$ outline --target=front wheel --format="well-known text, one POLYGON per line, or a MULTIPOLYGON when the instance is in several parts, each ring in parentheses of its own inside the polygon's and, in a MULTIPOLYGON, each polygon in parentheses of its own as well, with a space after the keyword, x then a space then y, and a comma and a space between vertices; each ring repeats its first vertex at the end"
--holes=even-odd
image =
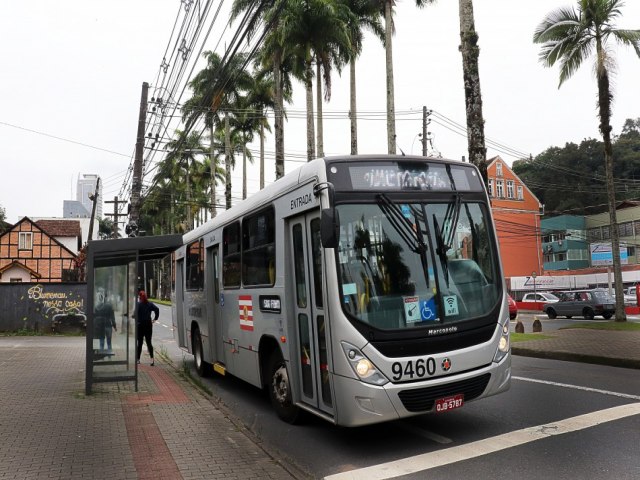
POLYGON ((294 405, 292 398, 291 385, 287 368, 286 363, 279 353, 274 353, 271 357, 269 363, 268 389, 271 403, 279 418, 288 423, 295 424, 298 420, 301 413, 300 408, 294 405))
POLYGON ((549 319, 553 319, 557 318, 557 314, 553 308, 548 308, 546 312, 549 319))
POLYGON ((588 320, 593 320, 594 318, 594 314, 593 310, 589 309, 585 309, 583 313, 583 317, 588 320))
POLYGON ((613 314, 611 313, 606 313, 602 315, 604 319, 608 320, 612 318, 613 314))

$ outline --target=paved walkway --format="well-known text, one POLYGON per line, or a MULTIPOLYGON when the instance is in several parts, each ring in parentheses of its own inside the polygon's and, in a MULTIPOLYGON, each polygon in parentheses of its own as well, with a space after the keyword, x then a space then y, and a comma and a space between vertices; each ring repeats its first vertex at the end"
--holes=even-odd
POLYGON ((172 368, 160 361, 153 367, 142 365, 139 374, 139 392, 133 392, 133 382, 95 385, 93 396, 85 396, 85 339, 81 337, 0 337, 0 396, 2 403, 0 410, 0 479, 232 479, 293 479, 306 477, 268 454, 251 434, 218 408, 195 388, 179 378, 172 368))

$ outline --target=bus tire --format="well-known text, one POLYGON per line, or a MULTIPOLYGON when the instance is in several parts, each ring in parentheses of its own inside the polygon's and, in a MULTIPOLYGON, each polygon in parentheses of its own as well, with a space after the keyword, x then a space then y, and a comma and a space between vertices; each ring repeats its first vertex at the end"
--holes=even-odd
POLYGON ((198 328, 195 328, 192 334, 192 348, 196 370, 199 376, 204 377, 210 376, 211 372, 211 365, 204 361, 203 356, 203 351, 202 340, 201 335, 198 328))
POLYGON ((269 359, 268 378, 268 382, 267 386, 271 403, 278 417, 289 424, 295 424, 298 420, 300 416, 300 408, 293 404, 291 388, 291 384, 289 380, 289 375, 286 363, 282 357, 278 352, 274 352, 269 359))

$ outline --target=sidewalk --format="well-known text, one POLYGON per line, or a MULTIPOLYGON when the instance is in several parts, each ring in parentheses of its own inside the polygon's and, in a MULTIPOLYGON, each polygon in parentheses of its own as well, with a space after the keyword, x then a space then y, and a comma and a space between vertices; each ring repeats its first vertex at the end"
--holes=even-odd
POLYGON ((191 385, 180 379, 172 367, 157 359, 155 367, 142 365, 139 371, 139 392, 133 392, 133 382, 96 384, 93 395, 85 397, 85 337, 0 337, 0 395, 2 402, 0 413, 0 479, 233 479, 303 479, 305 475, 266 452, 251 434, 191 385))
MULTIPOLYGON (((613 331, 576 328, 548 331, 544 331, 544 322, 541 334, 552 338, 512 343, 512 354, 517 355, 589 363, 593 363, 611 366, 640 369, 640 331, 613 331)), ((525 333, 532 333, 528 325, 525 333)))

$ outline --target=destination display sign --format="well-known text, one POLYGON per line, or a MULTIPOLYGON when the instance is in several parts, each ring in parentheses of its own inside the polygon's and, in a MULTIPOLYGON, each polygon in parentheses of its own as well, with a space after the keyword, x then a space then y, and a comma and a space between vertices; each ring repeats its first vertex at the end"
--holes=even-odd
POLYGON ((420 163, 410 163, 405 164, 399 163, 367 165, 349 165, 348 169, 352 190, 393 190, 460 191, 481 191, 483 187, 476 170, 471 168, 460 166, 451 166, 450 170, 451 176, 443 164, 420 163))

